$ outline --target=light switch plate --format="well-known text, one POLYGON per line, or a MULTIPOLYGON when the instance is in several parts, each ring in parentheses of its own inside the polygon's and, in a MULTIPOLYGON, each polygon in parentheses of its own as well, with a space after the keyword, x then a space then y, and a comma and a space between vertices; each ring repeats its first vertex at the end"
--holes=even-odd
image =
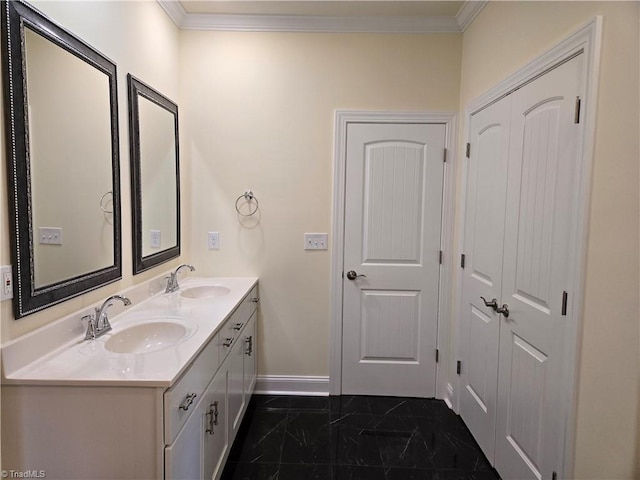
POLYGON ((327 250, 328 246, 328 233, 304 233, 304 250, 327 250))
POLYGON ((62 245, 62 228, 56 227, 38 227, 38 234, 39 244, 62 245))

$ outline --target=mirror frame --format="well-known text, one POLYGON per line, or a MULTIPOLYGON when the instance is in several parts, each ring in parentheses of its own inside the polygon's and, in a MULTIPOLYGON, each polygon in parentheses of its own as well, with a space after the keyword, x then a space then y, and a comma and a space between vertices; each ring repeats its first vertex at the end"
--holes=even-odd
POLYGON ((133 273, 138 274, 180 256, 180 247, 181 243, 180 236, 180 185, 179 152, 178 107, 174 102, 130 74, 128 74, 129 118, 131 179, 133 250, 133 273), (143 257, 142 195, 141 158, 140 144, 139 103, 140 96, 166 110, 174 116, 174 122, 176 173, 176 245, 143 257))
POLYGON ((1 5, 4 99, 4 107, 6 118, 7 178, 9 198, 14 291, 13 304, 14 317, 18 319, 121 279, 121 239, 119 141, 117 91, 117 73, 115 63, 24 1, 2 1, 1 5), (23 28, 28 28, 107 75, 109 81, 112 171, 114 256, 113 265, 37 288, 35 288, 31 185, 29 137, 29 126, 26 78, 26 65, 23 28))

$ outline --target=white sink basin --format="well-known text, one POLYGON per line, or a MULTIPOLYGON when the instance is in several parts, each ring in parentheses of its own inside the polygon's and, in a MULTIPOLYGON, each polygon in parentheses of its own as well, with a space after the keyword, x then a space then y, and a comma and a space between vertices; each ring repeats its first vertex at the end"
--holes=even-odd
POLYGON ((114 353, 131 354, 136 354, 149 353, 161 350, 175 346, 190 335, 190 330, 184 325, 175 321, 163 320, 157 320, 134 325, 111 335, 104 344, 106 350, 114 353))
POLYGON ((230 293, 230 289, 226 287, 222 286, 205 285, 189 287, 181 291, 180 296, 187 298, 195 299, 214 298, 221 297, 230 293))

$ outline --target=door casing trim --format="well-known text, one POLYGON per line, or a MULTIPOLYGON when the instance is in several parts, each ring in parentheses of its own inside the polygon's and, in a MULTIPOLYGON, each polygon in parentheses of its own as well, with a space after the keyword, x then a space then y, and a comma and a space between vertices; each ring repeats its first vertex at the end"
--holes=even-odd
POLYGON ((449 342, 452 273, 455 194, 455 186, 457 130, 457 114, 453 112, 408 112, 336 110, 334 122, 333 202, 332 209, 332 244, 330 282, 330 301, 331 321, 330 326, 329 389, 330 395, 340 395, 342 390, 342 324, 344 237, 345 180, 347 128, 350 123, 409 123, 444 124, 446 129, 445 138, 445 147, 447 151, 447 160, 444 167, 443 202, 441 245, 443 252, 443 261, 440 267, 440 282, 438 306, 438 338, 437 343, 440 350, 439 361, 436 365, 436 398, 445 398, 448 379, 442 372, 448 372, 447 364, 451 355, 447 354, 449 342))
MULTIPOLYGON (((579 176, 576 180, 577 194, 570 242, 573 247, 571 251, 569 283, 573 298, 571 302, 572 307, 566 321, 563 380, 567 387, 563 393, 565 409, 564 416, 564 450, 562 454, 562 467, 558 473, 561 478, 573 478, 579 368, 579 342, 582 332, 582 318, 584 313, 587 246, 592 168, 595 149, 595 134, 603 20, 602 16, 596 16, 550 49, 543 53, 480 96, 471 101, 465 108, 463 122, 463 142, 469 142, 471 116, 517 89, 572 58, 581 52, 585 55, 584 76, 584 97, 582 102, 584 126, 581 134, 578 161, 579 176)), ((456 259, 464 252, 464 222, 466 211, 466 199, 468 166, 461 154, 460 162, 462 170, 460 190, 460 208, 457 229, 456 259)), ((452 331, 454 343, 452 349, 458 358, 462 358, 460 335, 462 320, 462 275, 457 271, 455 282, 456 292, 452 331)), ((455 375, 455 371, 451 369, 447 372, 452 386, 445 401, 459 414, 460 388, 460 377, 455 375)))

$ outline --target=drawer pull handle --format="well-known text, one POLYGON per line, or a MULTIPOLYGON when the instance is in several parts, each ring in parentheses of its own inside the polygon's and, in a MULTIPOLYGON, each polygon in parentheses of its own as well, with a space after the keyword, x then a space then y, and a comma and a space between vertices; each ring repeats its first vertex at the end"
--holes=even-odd
POLYGON ((251 302, 256 303, 257 303, 261 300, 260 299, 259 297, 255 297, 251 299, 251 302))
POLYGON ((214 426, 218 426, 218 401, 213 402, 215 403, 210 404, 209 411, 206 413, 209 417, 209 428, 205 431, 211 435, 215 434, 214 433, 214 426))
POLYGON ((237 330, 238 331, 242 329, 245 323, 239 322, 238 323, 237 322, 233 328, 233 330, 237 330))
POLYGON ((250 336, 245 339, 246 344, 247 344, 246 348, 245 353, 247 356, 252 356, 253 345, 252 342, 252 336, 250 336))
POLYGON ((233 343, 235 339, 233 337, 229 337, 228 339, 227 337, 223 343, 223 346, 228 347, 230 347, 233 343))
POLYGON ((179 405, 179 409, 181 409, 185 411, 187 411, 192 404, 197 395, 196 393, 190 393, 188 394, 187 394, 184 401, 179 405))

